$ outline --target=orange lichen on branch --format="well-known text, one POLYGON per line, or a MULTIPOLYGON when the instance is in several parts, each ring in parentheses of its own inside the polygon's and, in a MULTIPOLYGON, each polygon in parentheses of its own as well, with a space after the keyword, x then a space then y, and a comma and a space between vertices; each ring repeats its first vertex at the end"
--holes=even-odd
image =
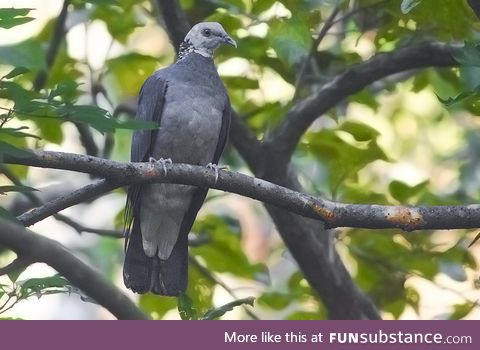
POLYGON ((144 172, 144 173, 146 177, 156 177, 158 175, 156 170, 155 167, 151 166, 148 167, 147 166, 144 172))
POLYGON ((416 229, 425 224, 423 217, 418 210, 418 209, 406 207, 398 207, 387 210, 386 217, 387 221, 393 224, 397 227, 401 228, 406 231, 412 231, 416 229))
POLYGON ((320 205, 316 203, 313 203, 311 206, 315 213, 317 214, 326 221, 330 221, 330 220, 334 219, 335 215, 333 211, 328 209, 324 206, 320 205))

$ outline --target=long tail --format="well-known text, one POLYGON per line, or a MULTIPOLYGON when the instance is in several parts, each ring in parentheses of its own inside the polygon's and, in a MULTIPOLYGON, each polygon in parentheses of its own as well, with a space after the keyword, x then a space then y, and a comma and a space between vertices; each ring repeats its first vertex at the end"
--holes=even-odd
POLYGON ((176 296, 186 291, 188 280, 188 235, 180 235, 174 247, 170 256, 167 260, 162 260, 157 257, 150 258, 145 255, 143 248, 140 227, 138 220, 134 221, 126 251, 123 274, 125 285, 137 293, 143 294, 151 291, 156 294, 167 296, 176 296))

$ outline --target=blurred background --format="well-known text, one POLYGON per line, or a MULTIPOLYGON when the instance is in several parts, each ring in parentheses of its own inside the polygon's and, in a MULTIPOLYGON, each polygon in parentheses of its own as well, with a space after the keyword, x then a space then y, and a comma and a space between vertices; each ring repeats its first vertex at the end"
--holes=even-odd
MULTIPOLYGON (((0 132, 0 140, 15 146, 87 154, 128 162, 132 130, 115 125, 103 127, 100 120, 106 116, 119 121, 128 120, 135 111, 137 94, 144 80, 155 70, 171 64, 176 57, 155 2, 136 0, 71 0, 68 5, 64 37, 43 81, 38 75, 49 66, 47 55, 64 0, 1 0, 0 8, 26 9, 21 24, 0 28, 0 112, 7 120, 4 127, 24 129, 39 138, 17 137, 0 132), (78 110, 77 119, 65 121, 38 116, 51 113, 49 106, 56 96, 66 105, 91 106, 92 110, 78 110), (22 111, 22 98, 39 103, 22 111), (5 77, 15 67, 25 67, 25 71, 5 77)), ((307 193, 342 202, 417 205, 479 203, 480 159, 478 87, 480 76, 478 68, 466 65, 459 68, 426 69, 403 72, 378 81, 339 104, 316 122, 302 138, 291 163, 307 193)), ((278 1, 264 0, 181 0, 190 22, 219 21, 238 43, 238 49, 221 48, 216 58, 218 70, 229 91, 235 109, 259 140, 268 135, 294 103, 313 94, 332 77, 380 52, 388 52, 428 40, 459 44, 478 41, 479 22, 465 1, 445 0, 440 7, 434 0, 416 1, 320 0, 278 1), (335 10, 338 15, 317 47, 311 47, 323 24, 335 10), (313 64, 303 64, 310 53, 313 64)), ((224 319, 325 319, 327 310, 303 277, 261 203, 240 196, 212 190, 193 227, 188 295, 199 314, 237 299, 252 296, 256 298, 255 307, 243 306, 225 314, 224 319)), ((480 289, 478 266, 480 244, 467 248, 477 232, 473 230, 428 231, 374 230, 341 228, 335 231, 335 245, 357 285, 371 297, 384 319, 479 319, 480 289)), ((123 239, 85 232, 85 227, 121 232, 126 191, 119 190, 61 212, 78 225, 50 217, 30 227, 33 231, 61 242, 127 294, 150 316, 157 319, 178 319, 177 300, 150 295, 137 296, 122 286, 123 239)), ((14 276, 1 276, 0 317, 35 319, 112 319, 112 314, 68 288, 45 288, 19 300, 10 297, 27 281, 56 275, 55 271, 44 264, 34 264, 14 276)), ((25 185, 39 189, 34 194, 44 202, 92 182, 88 175, 31 167, 2 165, 11 176, 0 175, 0 186, 11 185, 13 176, 25 185)), ((32 206, 24 193, 11 192, 0 196, 0 205, 17 216, 32 206)), ((231 144, 220 161, 234 171, 253 174, 231 144)), ((16 255, 4 249, 0 253, 0 267, 8 264, 16 255)))

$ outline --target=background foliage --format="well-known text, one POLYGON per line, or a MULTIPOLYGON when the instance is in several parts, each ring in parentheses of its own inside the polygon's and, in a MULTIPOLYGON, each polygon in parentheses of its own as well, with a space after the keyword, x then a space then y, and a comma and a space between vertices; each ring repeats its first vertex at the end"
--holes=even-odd
MULTIPOLYGON (((400 205, 479 203, 480 145, 478 137, 480 105, 480 80, 479 21, 470 7, 475 1, 437 0, 298 0, 182 0, 190 22, 219 21, 237 41, 239 49, 221 48, 216 60, 236 111, 260 139, 269 134, 294 103, 308 96, 340 72, 379 53, 434 40, 465 46, 456 59, 462 64, 459 68, 427 69, 397 74, 376 83, 340 103, 314 124, 302 138, 292 160, 302 184, 312 194, 344 202, 400 205), (339 13, 317 49, 311 45, 332 11, 339 13)), ((0 31, 3 36, 24 29, 24 40, 0 46, 0 161, 5 154, 23 156, 26 148, 69 150, 128 161, 131 129, 152 127, 131 120, 139 88, 149 73, 174 61, 174 52, 158 22, 158 9, 146 0, 73 0, 68 7, 68 19, 53 60, 50 56, 57 31, 57 17, 48 20, 40 30, 29 30, 39 11, 22 5, 0 9, 0 31), (97 31, 108 41, 95 46, 87 45, 97 31), (102 52, 91 52, 92 47, 104 47, 102 52)), ((208 312, 230 301, 251 303, 250 295, 257 298, 254 308, 244 305, 230 315, 235 318, 325 319, 325 307, 314 293, 279 240, 260 205, 211 191, 207 204, 193 229, 195 243, 192 247, 188 295, 178 300, 148 295, 138 297, 139 306, 154 318, 172 317, 193 318, 222 316, 230 307, 208 312)), ((359 287, 371 297, 385 318, 454 318, 477 317, 478 281, 478 247, 467 248, 475 232, 464 231, 403 233, 397 230, 338 229, 336 245, 359 287)), ((0 313, 20 300, 52 293, 70 293, 77 290, 59 275, 33 279, 19 273, 0 279, 0 313)), ((12 182, 12 178, 35 188, 49 182, 25 167, 0 165, 6 177, 0 177, 0 216, 14 216, 22 197, 37 193, 31 188, 12 182)), ((122 243, 111 237, 96 238, 91 245, 73 248, 119 285, 122 243)), ((114 230, 121 229, 123 191, 114 197, 116 213, 103 224, 114 230)), ((234 170, 249 171, 240 156, 230 146, 223 159, 234 170)), ((4 250, 0 256, 2 264, 12 260, 12 254, 4 250)), ((55 180, 63 180, 56 172, 55 180)))

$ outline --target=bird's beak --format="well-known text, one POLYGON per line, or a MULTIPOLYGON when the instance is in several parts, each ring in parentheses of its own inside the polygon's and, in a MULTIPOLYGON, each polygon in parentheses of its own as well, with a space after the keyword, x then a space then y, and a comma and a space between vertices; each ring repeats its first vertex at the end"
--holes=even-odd
POLYGON ((224 36, 223 37, 223 43, 233 46, 236 48, 237 48, 237 44, 236 44, 235 40, 233 40, 230 36, 226 35, 224 36))

